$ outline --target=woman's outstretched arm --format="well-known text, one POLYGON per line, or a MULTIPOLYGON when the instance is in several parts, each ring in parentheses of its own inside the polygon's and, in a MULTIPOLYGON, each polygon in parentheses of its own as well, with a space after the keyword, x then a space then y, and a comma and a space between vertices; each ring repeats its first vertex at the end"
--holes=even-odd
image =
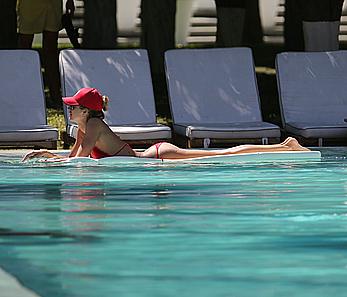
POLYGON ((55 154, 46 150, 35 150, 28 153, 23 157, 21 161, 24 162, 31 159, 36 158, 58 158, 56 159, 66 158, 66 157, 61 155, 55 154))
MULTIPOLYGON (((66 156, 59 155, 51 152, 47 150, 33 150, 25 155, 22 159, 22 162, 35 158, 55 158, 59 159, 66 158, 66 156)), ((68 153, 68 157, 73 157, 76 155, 79 148, 83 139, 84 133, 78 129, 75 143, 72 148, 69 154, 68 153)))
MULTIPOLYGON (((57 158, 59 159, 66 158, 66 156, 55 154, 47 150, 33 150, 25 155, 22 159, 22 162, 35 158, 57 158)), ((72 148, 68 156, 69 157, 74 157, 76 154, 82 141, 84 136, 83 132, 78 129, 77 133, 77 137, 75 143, 72 148)))

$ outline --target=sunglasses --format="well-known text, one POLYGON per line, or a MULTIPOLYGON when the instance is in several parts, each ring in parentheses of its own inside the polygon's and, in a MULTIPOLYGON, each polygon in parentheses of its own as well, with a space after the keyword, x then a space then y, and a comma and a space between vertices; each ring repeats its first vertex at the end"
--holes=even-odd
POLYGON ((68 106, 68 110, 72 110, 71 111, 79 107, 80 106, 68 106))

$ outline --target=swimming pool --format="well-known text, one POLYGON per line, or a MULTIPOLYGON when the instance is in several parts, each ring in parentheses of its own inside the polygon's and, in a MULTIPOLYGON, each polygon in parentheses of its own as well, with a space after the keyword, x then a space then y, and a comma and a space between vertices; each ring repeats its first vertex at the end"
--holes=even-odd
POLYGON ((60 166, 20 165, 18 156, 0 155, 0 267, 17 278, 24 286, 45 297, 76 296, 203 296, 345 296, 347 288, 347 171, 346 148, 322 149, 323 161, 285 162, 254 162, 234 164, 170 164, 103 166, 60 166))

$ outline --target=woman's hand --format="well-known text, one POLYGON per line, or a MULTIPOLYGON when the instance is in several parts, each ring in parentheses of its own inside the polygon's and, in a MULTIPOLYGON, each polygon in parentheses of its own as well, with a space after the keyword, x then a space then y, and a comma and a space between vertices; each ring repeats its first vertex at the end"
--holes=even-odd
POLYGON ((58 156, 46 150, 42 150, 36 151, 35 150, 28 153, 22 158, 22 162, 24 162, 31 159, 36 158, 51 158, 56 157, 58 156))

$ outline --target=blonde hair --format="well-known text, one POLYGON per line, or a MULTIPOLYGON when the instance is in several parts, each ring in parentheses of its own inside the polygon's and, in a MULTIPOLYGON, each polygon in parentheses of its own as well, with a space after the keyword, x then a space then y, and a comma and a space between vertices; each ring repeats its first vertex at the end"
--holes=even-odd
POLYGON ((107 111, 108 110, 108 106, 109 100, 108 96, 104 96, 106 95, 102 96, 103 102, 103 108, 102 106, 103 111, 107 111))

